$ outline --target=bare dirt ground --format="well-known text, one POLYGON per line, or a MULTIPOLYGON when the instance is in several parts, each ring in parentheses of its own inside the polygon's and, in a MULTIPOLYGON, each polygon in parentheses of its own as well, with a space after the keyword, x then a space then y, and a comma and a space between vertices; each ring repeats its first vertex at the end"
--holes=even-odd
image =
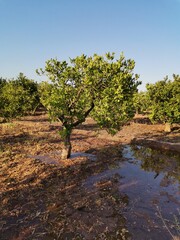
POLYGON ((107 134, 105 130, 99 130, 97 126, 90 118, 82 125, 73 131, 72 138, 72 158, 66 161, 60 160, 60 152, 62 148, 62 143, 57 132, 59 128, 59 123, 49 123, 47 115, 38 115, 31 117, 26 117, 18 121, 0 124, 0 235, 0 239, 5 240, 23 240, 36 239, 38 240, 69 239, 131 239, 130 234, 126 227, 126 221, 122 214, 127 205, 127 197, 117 191, 117 180, 118 176, 113 177, 112 180, 104 181, 97 184, 96 189, 87 189, 83 184, 88 177, 104 170, 111 164, 122 157, 121 152, 123 145, 136 141, 145 142, 145 139, 152 139, 165 142, 180 143, 180 133, 177 127, 172 133, 164 133, 164 126, 161 124, 152 125, 145 116, 138 116, 126 125, 113 137, 107 134), (95 161, 92 157, 79 154, 83 152, 97 157, 95 161))

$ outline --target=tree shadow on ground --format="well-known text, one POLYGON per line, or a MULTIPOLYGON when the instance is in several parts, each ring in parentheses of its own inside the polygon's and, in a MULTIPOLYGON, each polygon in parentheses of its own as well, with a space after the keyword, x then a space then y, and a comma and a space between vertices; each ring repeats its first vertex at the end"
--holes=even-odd
POLYGON ((99 129, 99 128, 98 124, 94 123, 95 124, 81 124, 75 128, 80 130, 93 131, 91 130, 95 131, 99 129))
POLYGON ((27 133, 21 133, 15 136, 16 135, 13 135, 9 136, 9 135, 1 137, 2 144, 3 143, 7 143, 11 144, 16 143, 22 143, 31 139, 31 136, 27 133))

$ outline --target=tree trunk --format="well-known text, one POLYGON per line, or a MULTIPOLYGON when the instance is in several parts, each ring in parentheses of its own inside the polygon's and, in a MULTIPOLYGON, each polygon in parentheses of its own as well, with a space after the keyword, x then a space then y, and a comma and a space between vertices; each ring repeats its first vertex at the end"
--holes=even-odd
POLYGON ((66 160, 66 159, 70 158, 71 154, 71 150, 72 148, 70 140, 71 132, 71 130, 64 128, 66 129, 63 129, 64 132, 63 133, 64 137, 63 135, 64 146, 61 153, 61 158, 62 160, 66 160))
POLYGON ((169 123, 165 123, 165 130, 163 131, 167 132, 171 132, 171 124, 169 123))
POLYGON ((34 115, 37 109, 40 104, 38 103, 34 108, 31 113, 33 115, 34 115))

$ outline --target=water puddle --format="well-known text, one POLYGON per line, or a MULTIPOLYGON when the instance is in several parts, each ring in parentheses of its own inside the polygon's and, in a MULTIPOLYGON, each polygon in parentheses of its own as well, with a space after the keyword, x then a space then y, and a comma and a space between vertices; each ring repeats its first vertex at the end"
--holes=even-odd
POLYGON ((132 239, 145 240, 145 239, 160 240, 173 239, 167 229, 168 228, 171 233, 177 236, 178 234, 174 216, 178 219, 180 225, 180 214, 178 208, 180 212, 180 156, 171 154, 170 155, 148 148, 137 146, 127 146, 123 149, 123 157, 125 161, 120 160, 116 165, 105 171, 93 176, 91 176, 83 183, 83 187, 90 188, 96 187, 97 183, 103 180, 111 180, 115 175, 119 175, 118 182, 118 189, 120 193, 128 196, 128 205, 124 212, 124 215, 127 220, 127 225, 129 232, 133 235, 132 239), (165 227, 164 220, 167 226, 167 227, 165 227))
MULTIPOLYGON (((46 155, 27 155, 27 157, 35 159, 41 162, 46 164, 61 165, 60 161, 61 151, 53 151, 46 155)), ((72 153, 70 159, 74 159, 80 157, 85 157, 89 159, 89 160, 93 162, 97 160, 97 157, 93 154, 81 152, 75 152, 77 153, 72 153)))
POLYGON ((27 155, 28 158, 32 158, 43 163, 53 165, 58 165, 58 161, 57 161, 48 155, 27 155))
POLYGON ((96 155, 88 153, 80 152, 75 152, 77 153, 72 153, 70 159, 72 159, 78 157, 86 157, 90 160, 92 161, 96 161, 97 159, 96 155))

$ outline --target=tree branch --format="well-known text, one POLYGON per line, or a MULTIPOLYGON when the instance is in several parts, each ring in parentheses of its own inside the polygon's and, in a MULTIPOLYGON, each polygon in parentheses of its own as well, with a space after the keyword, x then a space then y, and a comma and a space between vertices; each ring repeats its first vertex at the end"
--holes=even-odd
POLYGON ((93 103, 92 101, 91 106, 85 113, 83 119, 78 120, 71 125, 74 127, 75 127, 81 123, 84 122, 86 118, 93 109, 95 105, 94 106, 94 101, 93 103))
POLYGON ((61 121, 64 126, 67 124, 67 121, 66 121, 63 113, 62 115, 58 116, 58 119, 61 121))
POLYGON ((81 87, 78 92, 75 99, 74 98, 74 102, 73 100, 68 107, 69 112, 70 111, 72 107, 79 98, 81 93, 84 88, 82 87, 81 87))

